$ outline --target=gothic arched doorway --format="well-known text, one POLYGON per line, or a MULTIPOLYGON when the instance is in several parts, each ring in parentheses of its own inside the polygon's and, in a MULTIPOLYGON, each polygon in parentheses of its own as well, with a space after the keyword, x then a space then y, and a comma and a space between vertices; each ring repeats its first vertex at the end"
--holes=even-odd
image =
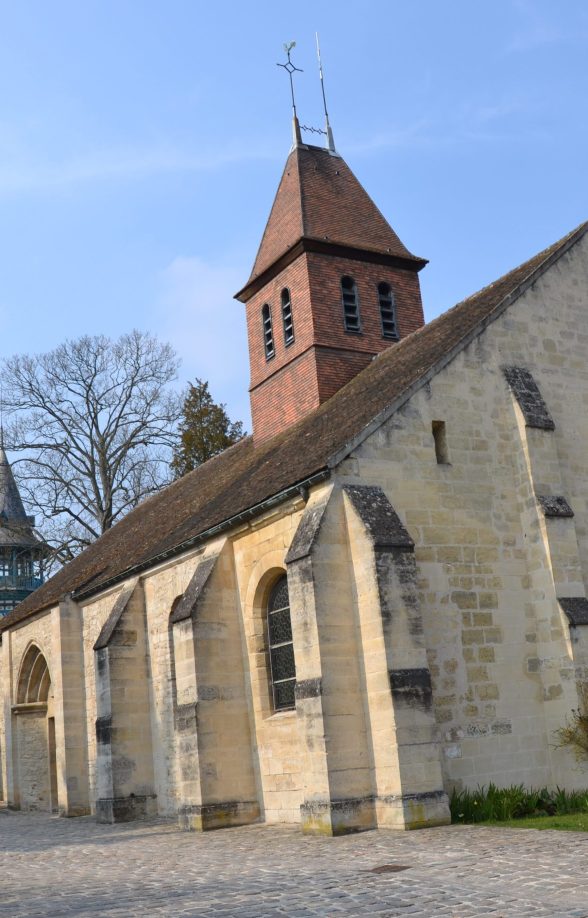
POLYGON ((39 648, 33 644, 28 649, 23 659, 20 671, 17 690, 17 702, 12 711, 16 717, 17 743, 18 802, 22 809, 57 810, 57 774, 53 696, 50 673, 45 657, 39 648))

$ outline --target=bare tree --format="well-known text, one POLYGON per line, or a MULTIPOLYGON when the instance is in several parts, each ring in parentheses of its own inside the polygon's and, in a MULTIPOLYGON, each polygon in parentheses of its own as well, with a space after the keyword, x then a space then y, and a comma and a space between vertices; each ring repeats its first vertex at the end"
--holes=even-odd
POLYGON ((10 450, 24 453, 13 465, 24 500, 44 517, 43 534, 52 546, 59 564, 67 561, 109 529, 124 514, 169 480, 169 466, 182 399, 167 387, 177 377, 178 361, 173 349, 148 334, 136 330, 114 341, 104 336, 86 337, 66 342, 48 354, 15 356, 4 361, 2 376, 4 409, 14 418, 7 432, 10 450))

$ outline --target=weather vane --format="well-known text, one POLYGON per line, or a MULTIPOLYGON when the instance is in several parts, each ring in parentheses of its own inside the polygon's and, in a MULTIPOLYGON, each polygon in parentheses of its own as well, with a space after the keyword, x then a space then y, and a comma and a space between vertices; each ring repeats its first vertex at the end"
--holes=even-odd
POLYGON ((297 44, 295 41, 284 43, 283 47, 287 55, 287 63, 277 63, 277 66, 279 66, 286 70, 289 76, 290 84, 293 113, 296 118, 297 116, 294 92, 293 77, 293 73, 298 72, 303 72, 302 70, 294 65, 291 60, 291 52, 297 44))
POLYGON ((295 101, 293 78, 294 72, 304 72, 301 68, 296 67, 291 60, 291 53, 296 45, 295 41, 284 43, 283 47, 287 55, 287 63, 278 63, 277 66, 282 67, 289 75, 292 105, 294 120, 293 124, 294 146, 301 142, 300 130, 325 136, 327 149, 336 156, 333 134, 329 121, 324 84, 324 79, 321 59, 318 32, 316 35, 316 44, 323 105, 325 117, 325 129, 304 125, 299 125, 295 101))

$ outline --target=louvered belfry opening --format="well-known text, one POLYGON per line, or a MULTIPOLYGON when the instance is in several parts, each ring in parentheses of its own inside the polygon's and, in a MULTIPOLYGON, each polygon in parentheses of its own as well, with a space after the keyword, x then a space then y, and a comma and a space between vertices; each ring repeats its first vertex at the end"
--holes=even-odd
POLYGON ((248 283, 236 296, 246 305, 251 376, 250 387, 254 439, 259 443, 286 429, 323 403, 369 364, 373 356, 424 325, 418 272, 427 263, 406 248, 342 158, 330 150, 298 143, 289 155, 248 283), (281 318, 283 334, 276 331, 281 318))

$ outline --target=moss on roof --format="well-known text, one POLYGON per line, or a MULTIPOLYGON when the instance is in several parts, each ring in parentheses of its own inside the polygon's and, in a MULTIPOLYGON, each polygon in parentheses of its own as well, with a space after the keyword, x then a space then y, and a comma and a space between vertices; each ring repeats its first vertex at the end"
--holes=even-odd
POLYGON ((166 553, 180 553, 189 541, 336 463, 342 455, 372 429, 375 421, 439 369, 541 273, 585 234, 588 223, 583 224, 564 238, 385 351, 326 402, 288 430, 258 445, 249 436, 145 501, 29 597, 0 622, 0 632, 35 613, 56 604, 67 592, 97 591, 106 584, 131 574, 134 569, 147 566, 166 553))

